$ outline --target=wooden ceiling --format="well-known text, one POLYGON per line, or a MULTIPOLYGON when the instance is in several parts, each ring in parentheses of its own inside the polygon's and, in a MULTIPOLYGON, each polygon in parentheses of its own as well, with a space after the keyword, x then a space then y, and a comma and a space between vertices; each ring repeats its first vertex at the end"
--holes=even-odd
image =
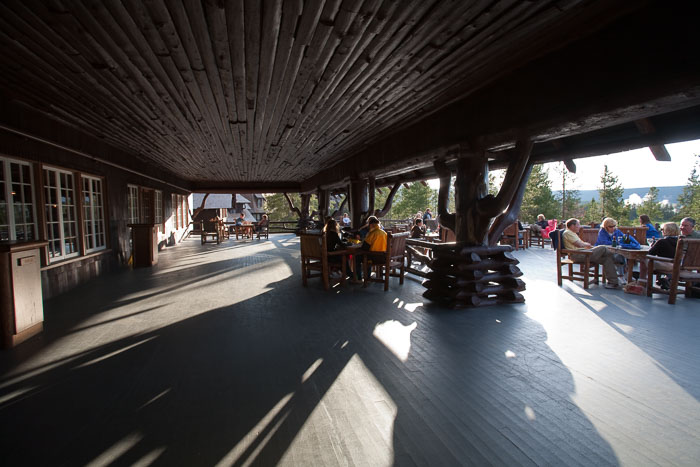
POLYGON ((493 150, 495 165, 507 159, 514 135, 525 131, 538 142, 534 155, 546 161, 592 154, 595 148, 626 147, 697 137, 700 75, 691 13, 662 2, 603 0, 541 0, 537 1, 495 0, 201 0, 3 0, 0 4, 0 76, 3 129, 71 147, 70 132, 117 150, 103 157, 130 168, 164 174, 194 191, 309 189, 367 175, 385 179, 430 176, 432 160, 448 157, 453 147, 477 141, 493 150), (630 130, 640 118, 650 122, 645 133, 630 130), (66 131, 49 130, 54 123, 66 131))

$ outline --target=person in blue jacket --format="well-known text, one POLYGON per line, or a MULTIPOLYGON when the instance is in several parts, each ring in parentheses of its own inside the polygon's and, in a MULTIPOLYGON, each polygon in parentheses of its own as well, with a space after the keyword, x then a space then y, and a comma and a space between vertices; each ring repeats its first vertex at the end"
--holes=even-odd
POLYGON ((639 220, 640 220, 640 224, 646 226, 648 229, 646 233, 646 238, 661 238, 661 233, 655 228, 650 219, 648 215, 640 215, 639 220))
MULTIPOLYGON (((595 245, 613 245, 613 239, 615 239, 615 243, 620 243, 622 247, 629 244, 628 248, 638 249, 640 248, 639 243, 633 236, 626 235, 617 228, 617 222, 611 218, 605 218, 602 223, 595 245)), ((624 283, 626 260, 622 255, 617 253, 613 255, 613 260, 617 266, 617 270, 621 283, 624 283)))
POLYGON ((632 236, 626 235, 617 228, 617 222, 611 218, 605 218, 602 223, 595 245, 613 245, 613 238, 616 238, 618 243, 622 243, 622 245, 629 245, 628 248, 637 249, 640 247, 639 242, 632 236))

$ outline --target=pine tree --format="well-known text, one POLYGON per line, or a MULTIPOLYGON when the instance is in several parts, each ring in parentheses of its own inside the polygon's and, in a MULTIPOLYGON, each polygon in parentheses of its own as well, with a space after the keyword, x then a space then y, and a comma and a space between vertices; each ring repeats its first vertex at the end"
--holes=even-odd
POLYGON ((659 189, 655 187, 651 187, 647 195, 637 209, 637 212, 648 215, 652 221, 657 221, 661 220, 663 216, 660 204, 658 200, 659 189))
POLYGON ((604 164, 604 169, 601 178, 601 185, 599 189, 601 212, 601 218, 593 220, 599 223, 603 217, 611 217, 615 219, 625 219, 629 212, 629 208, 625 206, 623 198, 624 188, 619 184, 618 179, 612 172, 608 170, 608 166, 604 164))
MULTIPOLYGON (((689 177, 686 185, 683 189, 682 194, 678 196, 679 208, 678 215, 675 217, 679 220, 685 217, 691 217, 697 220, 700 220, 700 176, 698 172, 700 168, 700 162, 697 161, 689 177)), ((695 156, 700 159, 700 154, 695 156)))
POLYGON ((600 223, 602 216, 602 211, 601 206, 596 200, 592 198, 590 202, 583 206, 584 208, 584 213, 581 220, 581 224, 600 223))
POLYGON ((392 212, 396 219, 400 219, 411 218, 419 211, 423 212, 426 208, 430 208, 434 214, 435 210, 437 196, 436 191, 432 189, 427 185, 418 182, 410 185, 408 188, 402 187, 397 194, 394 200, 398 199, 393 205, 392 212))
POLYGON ((520 220, 535 222, 538 214, 544 214, 546 218, 557 218, 559 211, 558 204, 552 192, 548 172, 543 165, 539 164, 533 166, 531 173, 526 186, 520 211, 520 220))
POLYGON ((578 190, 570 188, 575 181, 575 175, 569 171, 563 163, 560 163, 556 171, 561 176, 562 182, 562 192, 554 196, 561 207, 561 219, 564 220, 578 216, 582 212, 580 194, 578 190))

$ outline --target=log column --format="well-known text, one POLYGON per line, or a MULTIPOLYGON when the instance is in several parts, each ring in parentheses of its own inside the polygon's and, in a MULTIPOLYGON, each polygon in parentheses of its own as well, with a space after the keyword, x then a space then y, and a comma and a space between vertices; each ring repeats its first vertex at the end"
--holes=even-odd
POLYGON ((438 198, 438 218, 441 224, 455 230, 456 242, 452 244, 442 244, 433 248, 434 256, 429 265, 431 269, 423 285, 427 288, 424 297, 450 307, 457 308, 524 302, 524 298, 520 292, 526 288, 524 282, 517 278, 523 274, 516 265, 520 262, 511 255, 511 246, 495 246, 505 226, 517 216, 531 168, 529 157, 532 145, 526 137, 517 142, 502 188, 496 196, 488 194, 488 159, 483 149, 461 152, 458 160, 455 187, 456 214, 447 212, 447 203, 451 173, 444 163, 436 162, 435 167, 440 179, 440 190, 438 198))
POLYGON ((350 215, 352 222, 352 227, 356 229, 363 225, 364 217, 366 215, 368 208, 368 187, 367 180, 362 180, 356 179, 351 181, 348 190, 350 201, 350 215))
POLYGON ((325 189, 319 189, 317 194, 318 198, 318 210, 320 222, 325 225, 325 221, 329 214, 330 194, 329 190, 325 189))

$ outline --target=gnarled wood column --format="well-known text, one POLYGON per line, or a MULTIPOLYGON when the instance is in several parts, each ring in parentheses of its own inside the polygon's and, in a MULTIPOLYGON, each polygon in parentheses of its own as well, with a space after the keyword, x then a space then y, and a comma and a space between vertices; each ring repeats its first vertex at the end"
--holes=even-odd
POLYGON ((350 215, 353 228, 358 228, 363 225, 363 222, 368 211, 368 185, 367 180, 356 179, 351 181, 348 190, 350 201, 350 215))
POLYGON ((488 194, 488 159, 483 148, 462 152, 458 161, 455 188, 456 213, 449 213, 447 209, 451 173, 444 163, 436 162, 435 166, 440 178, 440 189, 438 199, 438 220, 442 225, 455 231, 456 240, 455 244, 444 244, 433 249, 434 257, 429 265, 432 271, 427 274, 425 297, 454 308, 523 302, 524 298, 519 292, 525 289, 524 281, 516 278, 523 274, 517 266, 518 262, 510 253, 511 246, 496 246, 498 239, 506 226, 517 218, 531 166, 529 160, 532 144, 527 138, 522 138, 517 143, 501 189, 496 196, 488 194))

